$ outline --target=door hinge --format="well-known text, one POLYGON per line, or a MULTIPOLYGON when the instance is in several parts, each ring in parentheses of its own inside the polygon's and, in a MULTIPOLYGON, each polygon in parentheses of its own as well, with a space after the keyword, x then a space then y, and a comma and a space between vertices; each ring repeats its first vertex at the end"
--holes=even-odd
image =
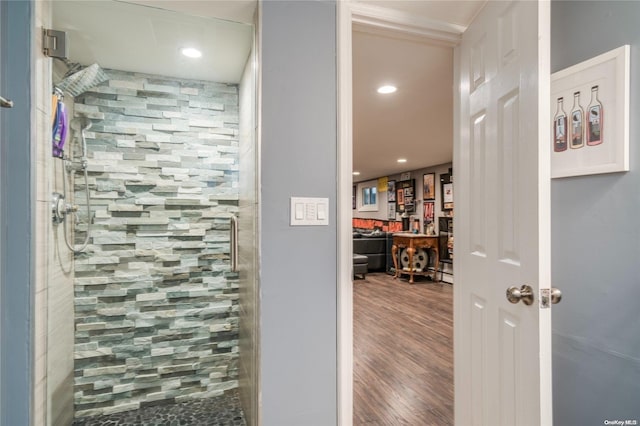
POLYGON ((45 56, 62 59, 67 59, 68 55, 68 47, 66 35, 66 32, 49 29, 44 28, 43 31, 43 52, 45 56))

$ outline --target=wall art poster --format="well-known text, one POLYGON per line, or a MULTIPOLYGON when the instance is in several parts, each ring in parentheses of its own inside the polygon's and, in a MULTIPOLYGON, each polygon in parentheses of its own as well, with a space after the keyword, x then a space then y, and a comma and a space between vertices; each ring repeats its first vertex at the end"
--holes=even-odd
POLYGON ((395 202, 396 200, 396 196, 395 181, 391 180, 392 181, 388 181, 388 187, 387 191, 388 197, 388 202, 395 202))
POLYGON ((435 215, 434 208, 434 202, 424 202, 424 219, 425 223, 428 222, 433 222, 434 220, 435 215))
POLYGON ((551 177, 555 178, 584 175, 625 171, 629 171, 629 65, 630 47, 626 45, 552 74, 551 79, 551 177))
POLYGON ((423 174, 423 200, 434 200, 436 196, 435 193, 435 173, 423 174))

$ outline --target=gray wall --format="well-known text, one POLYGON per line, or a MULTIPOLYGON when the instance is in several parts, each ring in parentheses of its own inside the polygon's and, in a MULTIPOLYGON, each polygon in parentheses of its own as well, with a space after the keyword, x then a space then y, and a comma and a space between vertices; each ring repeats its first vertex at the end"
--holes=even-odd
POLYGON ((0 148, 0 198, 1 218, 0 249, 1 258, 0 275, 0 426, 28 425, 30 421, 32 346, 32 307, 31 240, 32 236, 31 217, 34 208, 31 173, 32 150, 30 121, 32 76, 30 63, 32 43, 31 32, 31 22, 33 11, 31 2, 21 1, 17 2, 2 2, 0 6, 1 52, 2 58, 0 64, 1 81, 0 88, 2 96, 14 100, 14 109, 0 111, 1 121, 0 148))
POLYGON ((638 140, 640 136, 640 82, 637 78, 640 55, 640 2, 586 1, 553 1, 552 9, 551 65, 554 72, 625 44, 631 44, 631 83, 630 172, 559 179, 552 181, 552 283, 563 291, 563 301, 553 309, 554 419, 556 425, 602 425, 605 420, 640 420, 640 311, 637 304, 640 299, 640 180, 638 140))
POLYGON ((261 357, 263 426, 328 426, 337 423, 336 388, 336 308, 336 187, 336 6, 335 1, 265 1, 262 6, 262 53, 261 228, 261 357), (330 202, 329 227, 289 227, 289 200, 291 196, 328 197, 330 202))
MULTIPOLYGON (((216 396, 237 387, 238 331, 238 274, 229 273, 229 216, 238 212, 238 85, 108 70, 109 80, 76 97, 75 117, 87 115, 94 124, 85 134, 87 138, 89 183, 93 220, 88 247, 75 258, 75 417, 111 413, 139 408, 163 400, 180 402, 190 399, 216 396)), ((80 244, 86 232, 85 186, 83 177, 75 176, 75 199, 82 209, 80 225, 76 225, 76 243, 80 244)))

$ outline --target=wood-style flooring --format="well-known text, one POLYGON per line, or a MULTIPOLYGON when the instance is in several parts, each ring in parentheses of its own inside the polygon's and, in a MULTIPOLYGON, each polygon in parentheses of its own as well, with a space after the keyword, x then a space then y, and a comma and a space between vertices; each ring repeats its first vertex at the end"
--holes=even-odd
POLYGON ((410 285, 406 279, 396 279, 384 273, 366 274, 366 280, 354 279, 354 425, 396 425, 437 426, 453 424, 453 292, 451 285, 431 282, 423 278, 410 285))

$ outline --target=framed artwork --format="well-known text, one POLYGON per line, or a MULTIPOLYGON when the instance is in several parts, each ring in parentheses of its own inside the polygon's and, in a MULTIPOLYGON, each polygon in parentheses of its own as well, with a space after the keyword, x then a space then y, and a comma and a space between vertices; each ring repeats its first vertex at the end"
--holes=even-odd
POLYGON ((381 193, 386 192, 388 189, 388 177, 380 177, 382 178, 378 178, 377 183, 378 187, 378 191, 376 192, 381 193))
POLYGON ((352 192, 352 209, 356 210, 356 198, 357 190, 356 185, 353 185, 352 192))
POLYGON ((428 235, 435 235, 435 225, 434 221, 435 217, 435 201, 425 201, 423 204, 423 225, 424 233, 428 235))
POLYGON ((406 180, 397 182, 396 186, 397 192, 398 197, 400 193, 398 190, 402 190, 402 205, 399 197, 397 201, 398 203, 398 211, 411 213, 415 211, 415 197, 414 193, 415 185, 415 179, 406 180))
POLYGON ((423 215, 425 223, 429 222, 433 222, 434 220, 435 214, 434 216, 435 210, 435 203, 432 201, 425 201, 423 206, 424 208, 424 213, 423 215))
POLYGON ((395 183, 396 191, 396 210, 401 213, 408 212, 410 213, 415 211, 414 190, 415 185, 415 181, 413 179, 406 181, 399 181, 395 183))
POLYGON ((423 200, 435 200, 435 173, 423 174, 423 200))
POLYGON ((453 210, 453 188, 452 175, 448 173, 440 175, 441 188, 442 200, 442 210, 453 210))
POLYGON ((625 171, 629 171, 629 103, 630 81, 630 46, 626 45, 552 74, 551 79, 551 133, 551 177, 555 178, 625 171))
POLYGON ((448 184, 444 184, 443 191, 443 208, 444 210, 448 210, 453 209, 453 184, 451 183, 446 183, 448 184))
POLYGON ((395 181, 391 180, 392 181, 388 181, 388 187, 387 191, 388 197, 388 202, 395 202, 396 200, 396 190, 395 181))
POLYGON ((413 195, 406 195, 406 190, 405 188, 404 205, 404 211, 411 212, 415 211, 415 199, 414 201, 413 195))
POLYGON ((394 202, 390 202, 389 204, 388 202, 388 216, 387 214, 388 219, 392 219, 395 220, 396 216, 396 205, 394 202))

